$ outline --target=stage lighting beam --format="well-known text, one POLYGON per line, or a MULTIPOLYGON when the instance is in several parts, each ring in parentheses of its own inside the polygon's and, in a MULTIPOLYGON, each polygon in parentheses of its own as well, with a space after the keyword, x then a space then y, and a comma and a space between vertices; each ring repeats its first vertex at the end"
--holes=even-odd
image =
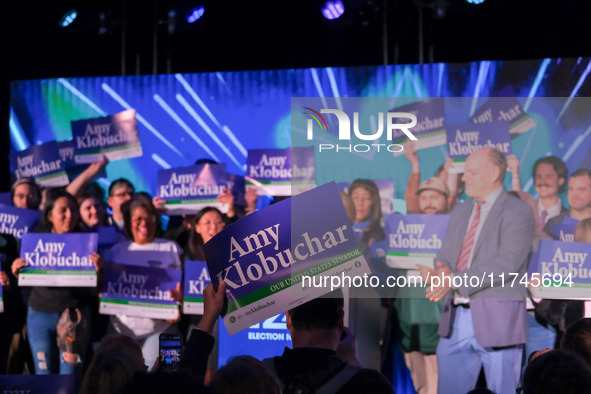
POLYGON ((325 18, 331 20, 336 19, 343 15, 344 11, 344 6, 342 0, 330 0, 323 4, 321 11, 325 18))
POLYGON ((195 22, 203 16, 205 10, 204 6, 199 6, 194 8, 186 15, 185 20, 190 24, 195 22))
POLYGON ((60 21, 59 25, 63 28, 67 27, 68 26, 76 19, 77 15, 77 10, 73 9, 64 14, 60 21))

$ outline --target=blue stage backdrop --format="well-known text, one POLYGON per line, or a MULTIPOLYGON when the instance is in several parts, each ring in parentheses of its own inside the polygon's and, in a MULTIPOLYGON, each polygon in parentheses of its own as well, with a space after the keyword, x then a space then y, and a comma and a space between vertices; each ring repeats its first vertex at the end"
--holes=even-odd
MULTIPOLYGON (((571 100, 564 100, 564 107, 551 118, 535 113, 534 97, 583 97, 591 94, 591 82, 587 80, 591 65, 591 58, 573 59, 546 59, 516 62, 487 61, 459 64, 440 64, 304 69, 113 77, 67 78, 19 81, 12 84, 10 123, 12 151, 20 151, 31 145, 52 140, 63 141, 71 138, 70 121, 116 113, 129 108, 135 108, 143 150, 143 157, 113 162, 107 168, 107 178, 100 181, 106 186, 109 181, 121 176, 129 178, 139 190, 155 193, 157 169, 190 165, 197 159, 207 157, 227 164, 228 171, 243 175, 247 149, 266 148, 285 148, 291 145, 290 106, 293 97, 474 97, 472 112, 490 96, 515 96, 536 121, 536 128, 513 141, 513 151, 521 160, 521 176, 525 191, 533 192, 530 175, 533 161, 550 153, 564 158, 571 172, 580 167, 591 168, 590 149, 590 124, 567 124, 562 116, 570 110, 571 100)), ((402 199, 410 167, 404 157, 397 157, 388 168, 388 175, 394 180, 396 197, 402 199)), ((445 151, 438 147, 419 152, 423 173, 428 177, 443 162, 445 151)))

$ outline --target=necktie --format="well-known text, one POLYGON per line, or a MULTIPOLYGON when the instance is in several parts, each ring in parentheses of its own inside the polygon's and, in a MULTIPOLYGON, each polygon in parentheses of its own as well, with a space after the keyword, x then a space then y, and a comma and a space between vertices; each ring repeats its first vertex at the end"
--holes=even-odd
POLYGON ((468 230, 464 239, 462 247, 458 261, 456 271, 460 271, 468 268, 468 264, 470 255, 474 245, 475 239, 476 230, 479 224, 481 207, 483 203, 476 201, 476 210, 471 224, 468 230))
POLYGON ((537 230, 539 231, 543 231, 545 224, 546 219, 548 214, 548 211, 547 210, 543 210, 539 219, 538 227, 537 230))

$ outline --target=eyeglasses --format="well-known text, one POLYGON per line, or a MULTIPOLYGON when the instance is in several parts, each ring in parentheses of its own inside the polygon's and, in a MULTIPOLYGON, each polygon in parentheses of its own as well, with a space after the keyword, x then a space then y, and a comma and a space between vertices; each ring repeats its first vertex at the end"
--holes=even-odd
POLYGON ((135 194, 132 192, 120 192, 112 195, 114 197, 122 198, 128 196, 132 196, 135 194))
POLYGON ((156 222, 156 218, 154 216, 150 216, 148 217, 144 217, 132 218, 131 221, 133 225, 138 225, 144 222, 147 224, 151 224, 156 222))
POLYGON ((30 194, 18 193, 13 195, 15 196, 14 197, 19 199, 23 199, 27 198, 32 199, 36 197, 34 194, 30 194))
POLYGON ((219 222, 215 222, 206 221, 202 222, 199 222, 198 225, 207 226, 213 225, 216 227, 224 226, 225 224, 225 223, 221 221, 219 222))

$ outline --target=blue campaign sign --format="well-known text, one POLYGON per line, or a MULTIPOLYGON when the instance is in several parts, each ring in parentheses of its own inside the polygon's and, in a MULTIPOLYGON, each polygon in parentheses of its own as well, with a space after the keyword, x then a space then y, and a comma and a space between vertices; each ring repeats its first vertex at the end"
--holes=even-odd
POLYGON ((233 334, 254 324, 330 291, 331 287, 313 286, 303 280, 315 276, 355 276, 370 272, 342 203, 335 183, 329 183, 265 208, 245 217, 222 231, 204 245, 211 280, 215 286, 223 279, 227 284, 228 308, 224 321, 229 332, 233 334))
POLYGON ((591 299, 591 243, 581 242, 569 242, 541 240, 539 244, 537 261, 530 261, 531 266, 528 270, 529 274, 534 273, 539 274, 543 283, 535 289, 534 296, 548 298, 566 298, 591 299))
POLYGON ((441 247, 449 223, 450 215, 444 214, 409 214, 405 215, 397 214, 385 216, 386 228, 387 252, 386 263, 393 268, 416 269, 416 264, 421 264, 429 266, 433 266, 433 259, 441 247))
POLYGON ((578 221, 571 219, 574 221, 566 221, 566 220, 561 223, 550 223, 550 232, 552 239, 565 242, 574 242, 574 235, 575 231, 578 221))
POLYGON ((137 121, 135 115, 135 109, 130 109, 109 116, 89 119, 71 121, 73 139, 75 154, 74 158, 76 163, 91 163, 99 160, 101 155, 105 155, 110 161, 141 156, 142 150, 137 127, 137 121))
MULTIPOLYGON (((445 117, 444 100, 435 98, 408 104, 389 111, 393 112, 410 113, 416 116, 417 122, 415 126, 408 129, 418 140, 415 143, 416 149, 423 149, 445 144, 446 140, 444 127, 445 117)), ((407 135, 400 129, 394 129, 392 133, 392 142, 396 144, 402 143, 408 139, 407 135)), ((395 123, 405 124, 409 122, 408 118, 400 119, 395 123)), ((404 154, 401 152, 396 152, 395 156, 404 154)))
POLYGON ((234 205, 243 207, 247 205, 244 197, 245 195, 245 179, 243 176, 227 173, 227 186, 231 191, 234 197, 234 205))
POLYGON ((291 169, 291 152, 289 148, 287 149, 248 149, 246 179, 247 188, 256 188, 258 193, 264 195, 291 196, 291 182, 292 178, 291 169))
POLYGON ((178 314, 178 304, 171 297, 170 290, 175 290, 182 279, 182 270, 176 269, 154 268, 134 265, 120 264, 110 262, 105 264, 104 270, 103 289, 100 304, 100 314, 121 314, 158 319, 175 319, 178 314))
POLYGON ((41 218, 41 212, 37 210, 33 210, 17 208, 10 205, 4 205, 0 204, 0 233, 11 235, 18 239, 22 239, 23 235, 29 232, 41 218))
POLYGON ((447 143, 449 151, 449 155, 454 162, 453 172, 457 173, 464 172, 464 164, 467 158, 472 152, 485 147, 491 147, 496 149, 501 152, 506 156, 512 154, 511 143, 511 136, 509 130, 509 123, 505 121, 494 121, 496 122, 474 123, 468 123, 460 125, 446 125, 445 128, 447 139, 447 143))
POLYGON ((125 238, 119 233, 115 227, 111 226, 104 226, 96 228, 96 231, 98 235, 98 247, 102 250, 106 250, 117 243, 123 241, 125 238))
POLYGON ((13 205, 11 193, 9 192, 0 192, 0 204, 12 206, 13 205))
POLYGON ((210 206, 215 207, 224 213, 228 211, 227 205, 218 202, 217 198, 228 186, 228 175, 225 169, 225 165, 215 164, 207 164, 203 165, 198 165, 168 169, 158 171, 158 196, 165 200, 165 206, 169 214, 193 214, 206 207, 210 206))
MULTIPOLYGON (((64 163, 65 168, 70 181, 74 180, 77 176, 81 174, 87 167, 87 165, 81 165, 75 162, 75 152, 74 143, 71 139, 66 141, 58 142, 58 149, 60 157, 64 163)), ((103 167, 96 175, 97 178, 106 177, 106 172, 103 167)))
POLYGON ((233 335, 229 334, 221 319, 219 324, 218 367, 225 365, 232 358, 239 355, 249 355, 260 360, 269 357, 277 356, 282 354, 285 347, 292 348, 292 343, 290 333, 286 326, 286 321, 285 312, 265 320, 233 335))
POLYGON ((3 394, 19 394, 23 393, 30 394, 75 394, 75 375, 0 375, 0 389, 3 394))
POLYGON ((53 187, 65 186, 69 183, 68 177, 65 171, 65 165, 59 155, 57 141, 52 141, 39 145, 35 145, 25 150, 16 153, 10 156, 11 166, 17 178, 26 177, 33 177, 38 184, 42 186, 53 187))
POLYGON ((509 123, 509 128, 511 135, 518 135, 524 133, 533 128, 536 124, 534 120, 525 112, 515 97, 494 97, 489 99, 486 103, 479 108, 470 119, 471 122, 480 124, 485 123, 490 123, 498 121, 505 121, 509 123))
POLYGON ((186 260, 184 263, 183 298, 183 313, 188 314, 194 314, 199 315, 203 314, 203 291, 206 286, 211 283, 211 280, 207 269, 207 265, 205 261, 198 261, 186 260))
POLYGON ((98 247, 98 237, 96 233, 70 233, 62 234, 40 233, 28 233, 23 235, 20 256, 26 261, 26 266, 21 269, 18 280, 20 286, 95 287, 97 283, 97 275, 95 266, 90 257, 91 253, 96 252, 98 247))

